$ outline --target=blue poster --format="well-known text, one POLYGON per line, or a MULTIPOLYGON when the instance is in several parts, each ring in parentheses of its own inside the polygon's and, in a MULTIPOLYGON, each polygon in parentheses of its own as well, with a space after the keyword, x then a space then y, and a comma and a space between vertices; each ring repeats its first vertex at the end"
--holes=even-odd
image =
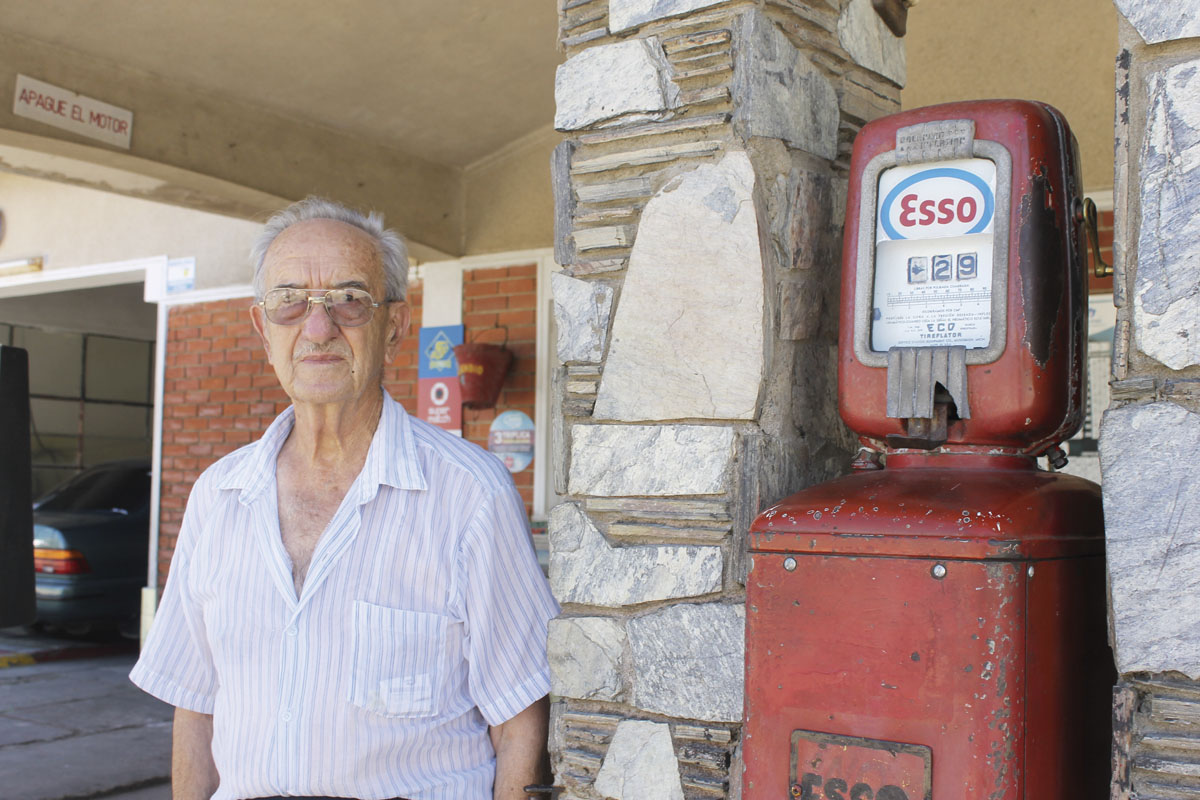
POLYGON ((463 342, 464 329, 462 324, 445 326, 422 327, 419 332, 419 378, 431 378, 446 377, 457 380, 458 367, 453 348, 463 342))

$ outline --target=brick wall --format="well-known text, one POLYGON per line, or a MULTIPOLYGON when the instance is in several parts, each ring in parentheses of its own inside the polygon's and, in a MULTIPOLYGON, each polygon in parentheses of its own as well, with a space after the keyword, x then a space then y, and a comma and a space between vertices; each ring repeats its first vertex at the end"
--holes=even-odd
MULTIPOLYGON (((159 557, 159 586, 163 587, 189 493, 198 475, 218 458, 256 439, 289 402, 266 359, 249 319, 249 297, 173 308, 169 311, 165 375, 159 557)), ((536 266, 516 267, 464 272, 464 322, 468 337, 506 325, 509 345, 517 357, 495 409, 464 411, 464 437, 486 448, 490 423, 498 412, 514 408, 534 417, 536 353, 536 266)), ((384 370, 385 390, 415 415, 418 362, 417 332, 421 321, 422 286, 410 285, 409 302, 413 310, 412 327, 396 360, 384 370)), ((532 505, 533 466, 513 476, 529 511, 532 505)), ((489 334, 482 341, 498 340, 499 334, 489 334)))
MULTIPOLYGON (((520 410, 533 419, 535 407, 537 267, 532 265, 464 271, 463 283, 465 340, 499 343, 507 334, 507 345, 514 353, 515 359, 495 408, 479 410, 463 409, 464 437, 486 449, 490 424, 498 414, 508 410, 520 410)), ((512 476, 529 512, 532 508, 534 469, 533 464, 512 476)))

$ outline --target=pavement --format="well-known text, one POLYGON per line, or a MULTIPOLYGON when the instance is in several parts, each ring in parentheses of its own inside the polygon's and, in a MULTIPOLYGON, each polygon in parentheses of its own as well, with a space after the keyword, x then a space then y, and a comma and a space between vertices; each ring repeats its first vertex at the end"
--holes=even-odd
POLYGON ((83 800, 87 798, 110 798, 114 800, 167 800, 169 796, 170 736, 173 708, 139 691, 127 678, 136 658, 136 644, 115 636, 59 637, 0 628, 0 797, 4 800, 83 800))

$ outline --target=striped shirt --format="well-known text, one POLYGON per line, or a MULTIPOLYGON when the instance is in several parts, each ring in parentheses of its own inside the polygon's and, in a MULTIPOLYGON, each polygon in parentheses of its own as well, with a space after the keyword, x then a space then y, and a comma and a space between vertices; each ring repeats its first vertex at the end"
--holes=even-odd
POLYGON ((275 420, 260 440, 222 458, 199 477, 189 498, 160 609, 131 678, 140 688, 170 704, 213 716, 212 752, 221 781, 214 800, 281 795, 342 795, 371 800, 401 796, 419 800, 490 798, 496 760, 486 727, 506 721, 549 692, 546 625, 559 611, 533 554, 525 508, 503 464, 488 452, 409 416, 385 391, 383 411, 361 472, 321 536, 298 599, 279 527, 275 470, 277 456, 295 421, 291 407, 275 420))

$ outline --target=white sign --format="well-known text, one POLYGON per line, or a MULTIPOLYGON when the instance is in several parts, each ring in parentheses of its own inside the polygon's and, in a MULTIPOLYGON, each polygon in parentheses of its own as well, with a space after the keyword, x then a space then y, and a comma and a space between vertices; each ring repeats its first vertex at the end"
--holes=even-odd
POLYGON ((114 106, 18 73, 14 92, 13 113, 18 116, 28 118, 115 146, 130 149, 133 115, 132 111, 114 106))
POLYGON ((196 266, 194 257, 170 259, 167 265, 165 290, 167 294, 171 294, 189 291, 195 288, 196 266))
POLYGON ((968 348, 985 348, 989 345, 991 322, 992 255, 995 215, 995 165, 991 160, 976 158, 895 167, 884 171, 879 178, 871 348, 882 353, 893 347, 940 346, 962 345, 968 348))

